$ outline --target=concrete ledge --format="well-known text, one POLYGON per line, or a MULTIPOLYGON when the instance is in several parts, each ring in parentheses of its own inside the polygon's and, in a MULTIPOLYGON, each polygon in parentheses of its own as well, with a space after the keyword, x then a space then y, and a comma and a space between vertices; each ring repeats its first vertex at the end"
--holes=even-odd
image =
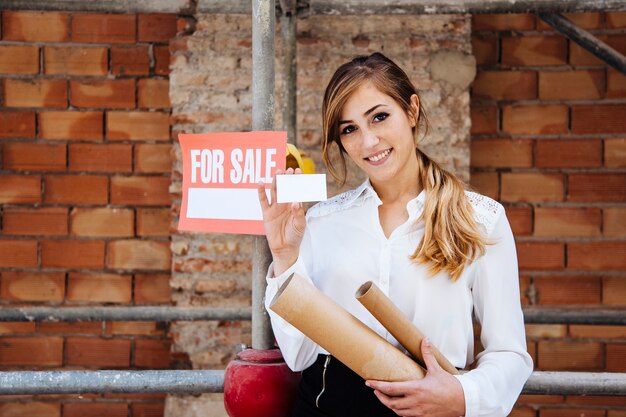
POLYGON ((167 13, 177 13, 190 8, 191 0, 99 0, 95 1, 73 0, 1 0, 2 10, 34 10, 57 11, 81 11, 104 12, 128 12, 167 13))

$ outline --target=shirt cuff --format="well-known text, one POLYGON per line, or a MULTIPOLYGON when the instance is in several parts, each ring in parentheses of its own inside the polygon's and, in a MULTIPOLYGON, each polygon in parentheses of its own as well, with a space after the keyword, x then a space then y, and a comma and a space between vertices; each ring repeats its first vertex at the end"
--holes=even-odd
POLYGON ((268 270, 266 277, 266 281, 268 286, 268 290, 270 290, 275 294, 278 290, 291 275, 295 273, 306 276, 306 272, 304 270, 304 266, 302 261, 298 258, 295 263, 286 270, 281 274, 275 277, 274 274, 273 262, 269 265, 268 270))
POLYGON ((479 388, 475 381, 467 374, 460 375, 453 375, 458 379, 462 386, 464 394, 465 404, 465 417, 477 417, 479 414, 480 399, 479 398, 479 388))

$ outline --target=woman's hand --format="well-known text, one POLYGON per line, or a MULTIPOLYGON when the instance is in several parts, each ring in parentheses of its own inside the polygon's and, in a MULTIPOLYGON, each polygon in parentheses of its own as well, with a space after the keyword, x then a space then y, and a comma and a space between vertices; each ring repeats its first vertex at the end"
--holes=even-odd
MULTIPOLYGON (((276 203, 276 177, 274 177, 270 190, 271 204, 269 203, 265 190, 264 184, 260 183, 258 187, 259 200, 261 205, 263 216, 266 235, 273 258, 274 264, 274 274, 279 275, 295 263, 298 257, 299 253, 300 244, 304 235, 306 224, 305 214, 301 203, 276 203)), ((301 174, 301 170, 289 168, 285 173, 286 175, 297 174, 301 174)), ((278 170, 275 175, 282 174, 282 171, 278 170)))
POLYGON ((382 403, 400 416, 413 417, 423 416, 440 417, 457 417, 465 415, 465 402, 463 389, 459 381, 440 367, 432 352, 430 343, 426 337, 422 342, 421 349, 427 369, 426 376, 420 380, 400 382, 366 381, 367 385, 375 389, 374 393, 382 403))

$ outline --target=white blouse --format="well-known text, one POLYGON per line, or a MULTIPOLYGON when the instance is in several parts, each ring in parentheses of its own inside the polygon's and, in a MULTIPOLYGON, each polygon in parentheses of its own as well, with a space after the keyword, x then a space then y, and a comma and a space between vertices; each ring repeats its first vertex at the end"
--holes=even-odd
MULTIPOLYGON (((307 225, 297 262, 282 274, 274 278, 272 265, 267 274, 266 309, 282 283, 294 272, 312 281, 316 287, 395 346, 403 350, 399 344, 355 298, 355 292, 364 282, 371 280, 394 302, 449 360, 456 367, 461 369, 474 362, 474 341, 472 311, 481 325, 481 341, 485 350, 478 354, 476 368, 458 376, 464 391, 467 417, 480 416, 506 416, 512 408, 533 368, 532 360, 527 352, 523 317, 520 304, 517 259, 514 239, 502 205, 489 198, 472 192, 466 194, 474 209, 474 218, 489 238, 486 253, 465 268, 460 278, 455 283, 443 272, 429 278, 426 265, 413 263, 409 258, 424 235, 423 221, 417 221, 422 211, 425 195, 423 191, 406 205, 410 218, 387 238, 379 222, 378 206, 383 204, 367 180, 359 187, 314 206, 307 211, 307 225)), ((328 353, 268 308, 277 342, 289 367, 295 371, 303 370, 313 363, 319 353, 328 353)))

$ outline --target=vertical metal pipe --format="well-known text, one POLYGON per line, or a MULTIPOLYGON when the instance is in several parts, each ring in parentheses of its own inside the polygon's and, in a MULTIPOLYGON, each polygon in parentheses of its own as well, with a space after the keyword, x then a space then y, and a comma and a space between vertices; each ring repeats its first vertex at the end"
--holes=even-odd
MULTIPOLYGON (((275 70, 274 66, 275 52, 274 42, 275 34, 275 0, 252 0, 252 130, 272 130, 274 119, 274 104, 275 70)), ((254 243, 252 285, 252 348, 264 350, 271 349, 274 345, 269 316, 264 307, 265 283, 265 276, 271 259, 271 255, 265 237, 257 236, 254 243)))
POLYGON ((283 41, 284 58, 283 63, 284 85, 285 98, 284 102, 283 111, 284 126, 288 133, 288 142, 297 145, 297 103, 296 94, 297 70, 296 55, 297 51, 296 38, 296 26, 297 18, 294 10, 283 10, 281 17, 281 29, 283 41))

